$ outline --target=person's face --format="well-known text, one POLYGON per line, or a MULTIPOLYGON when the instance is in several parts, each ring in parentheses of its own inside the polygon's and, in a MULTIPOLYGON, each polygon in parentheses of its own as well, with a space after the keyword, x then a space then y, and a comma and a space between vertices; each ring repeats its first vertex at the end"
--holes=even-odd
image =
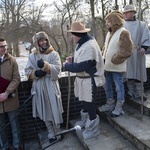
POLYGON ((47 39, 40 39, 38 42, 39 46, 42 48, 47 48, 48 44, 48 43, 47 39))
POLYGON ((0 57, 4 55, 7 51, 7 42, 5 41, 1 42, 0 43, 0 57))
POLYGON ((125 20, 133 20, 135 15, 135 13, 131 11, 132 12, 127 12, 123 13, 124 15, 125 20))
POLYGON ((72 36, 74 43, 78 43, 78 41, 79 41, 81 37, 79 37, 75 35, 72 34, 72 36))
POLYGON ((105 24, 108 30, 110 30, 112 26, 111 22, 107 19, 105 24))

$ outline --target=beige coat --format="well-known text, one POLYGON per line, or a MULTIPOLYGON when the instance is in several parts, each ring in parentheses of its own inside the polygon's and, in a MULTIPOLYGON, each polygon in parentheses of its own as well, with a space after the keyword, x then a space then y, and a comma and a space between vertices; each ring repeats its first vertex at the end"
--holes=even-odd
POLYGON ((10 83, 6 90, 6 92, 8 92, 10 94, 14 92, 15 92, 16 97, 6 99, 6 101, 4 103, 4 111, 3 108, 2 103, 0 103, 0 113, 3 113, 3 111, 7 112, 15 110, 19 108, 19 103, 18 94, 16 90, 20 82, 20 77, 18 67, 18 65, 14 57, 9 54, 5 54, 4 60, 1 64, 1 76, 5 78, 10 81, 10 83))

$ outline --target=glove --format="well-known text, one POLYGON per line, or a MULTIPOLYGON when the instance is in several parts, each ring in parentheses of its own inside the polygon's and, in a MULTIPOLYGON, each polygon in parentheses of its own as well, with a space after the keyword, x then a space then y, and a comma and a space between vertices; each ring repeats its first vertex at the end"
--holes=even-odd
POLYGON ((38 77, 44 77, 46 74, 46 72, 42 70, 36 70, 35 72, 35 76, 38 77))
POLYGON ((44 66, 44 61, 41 59, 37 61, 37 65, 39 68, 43 68, 44 66))

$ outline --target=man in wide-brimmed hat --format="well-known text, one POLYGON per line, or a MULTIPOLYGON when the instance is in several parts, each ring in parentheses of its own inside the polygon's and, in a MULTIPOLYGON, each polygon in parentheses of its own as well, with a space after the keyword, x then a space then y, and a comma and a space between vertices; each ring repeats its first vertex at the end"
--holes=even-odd
POLYGON ((105 81, 104 74, 104 66, 102 57, 100 49, 98 44, 94 38, 88 35, 88 33, 86 33, 90 31, 90 28, 86 28, 84 24, 81 22, 73 22, 71 26, 71 30, 67 31, 72 33, 72 37, 74 41, 77 45, 75 50, 74 57, 68 57, 64 65, 65 70, 68 71, 76 73, 75 85, 74 90, 75 96, 79 98, 80 99, 78 100, 83 102, 83 110, 81 110, 81 121, 76 122, 76 125, 80 125, 83 128, 85 128, 83 132, 83 137, 86 139, 91 138, 97 136, 100 132, 99 122, 99 117, 100 116, 96 115, 96 111, 94 103, 96 92, 96 90, 97 86, 101 86, 103 85, 105 81))
POLYGON ((132 99, 140 100, 142 95, 143 95, 143 100, 146 100, 147 98, 145 94, 141 92, 145 92, 141 90, 144 88, 141 85, 141 81, 144 82, 147 80, 146 68, 145 59, 145 52, 148 48, 150 45, 150 36, 149 38, 150 33, 148 32, 150 32, 147 26, 143 21, 138 21, 140 20, 136 19, 136 10, 134 6, 132 5, 126 5, 123 12, 126 21, 124 27, 131 33, 131 37, 134 44, 134 48, 132 56, 127 60, 127 70, 126 75, 128 91, 127 92, 127 98, 132 99))

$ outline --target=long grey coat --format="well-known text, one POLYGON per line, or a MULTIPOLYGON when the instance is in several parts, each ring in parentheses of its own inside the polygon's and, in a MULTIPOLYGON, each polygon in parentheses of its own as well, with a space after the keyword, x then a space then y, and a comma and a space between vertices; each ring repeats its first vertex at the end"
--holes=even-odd
POLYGON ((134 45, 134 48, 132 56, 127 60, 127 71, 125 77, 128 78, 132 79, 136 79, 140 81, 142 81, 141 80, 145 82, 147 79, 146 69, 145 60, 145 55, 141 56, 137 48, 139 45, 140 42, 142 44, 140 45, 149 46, 150 46, 150 41, 149 32, 150 32, 148 28, 144 22, 140 22, 141 24, 139 25, 139 21, 137 20, 133 21, 126 21, 125 24, 125 28, 131 33, 131 37, 133 41, 134 45), (140 27, 138 26, 141 26, 141 30, 140 27))
MULTIPOLYGON (((33 113, 33 117, 39 117, 41 120, 46 121, 53 121, 52 118, 51 109, 53 114, 55 123, 58 124, 62 123, 63 121, 62 115, 63 111, 61 96, 58 80, 60 76, 61 70, 61 64, 59 54, 55 51, 50 52, 52 53, 46 54, 40 54, 41 58, 45 61, 49 62, 50 68, 50 74, 46 74, 46 76, 41 78, 35 79, 33 81, 33 85, 31 91, 32 92, 36 92, 36 93, 33 98, 32 103, 33 113), (46 82, 46 88, 44 83, 44 82, 46 82), (48 91, 48 95, 46 94, 48 91)), ((37 61, 39 58, 37 53, 33 53, 29 55, 29 57, 25 70, 25 72, 28 78, 29 78, 33 70, 39 69, 37 65, 37 61)))

